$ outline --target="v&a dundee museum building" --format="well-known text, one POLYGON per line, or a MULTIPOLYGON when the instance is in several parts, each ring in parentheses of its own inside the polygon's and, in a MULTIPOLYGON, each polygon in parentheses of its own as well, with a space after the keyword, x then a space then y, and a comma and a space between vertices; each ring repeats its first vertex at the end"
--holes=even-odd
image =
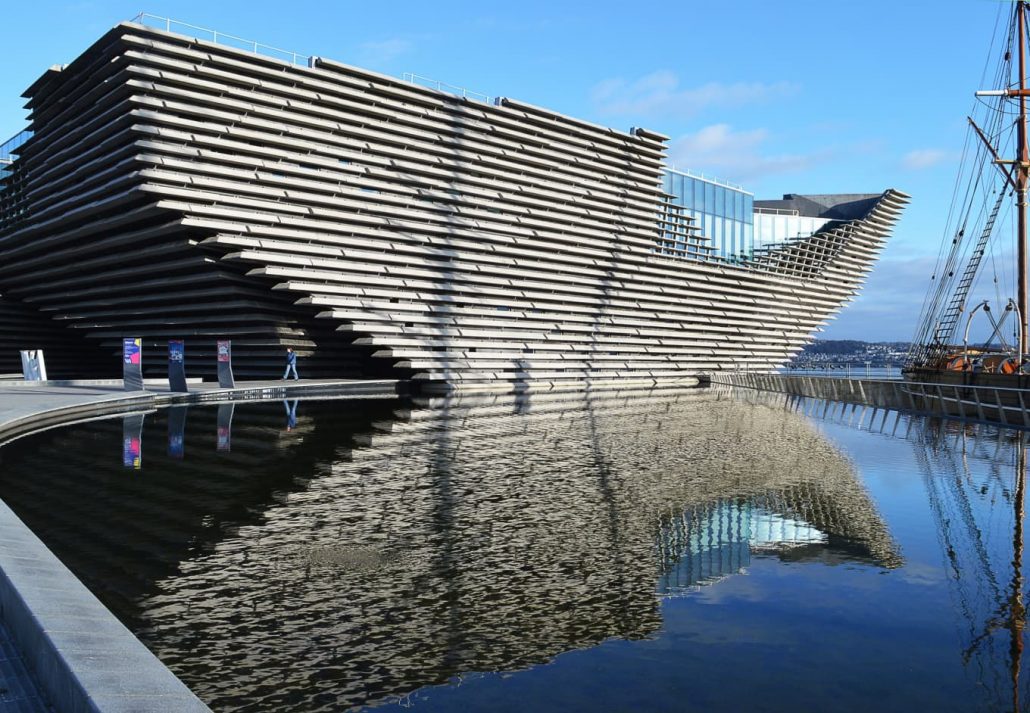
POLYGON ((69 65, 48 69, 24 92, 30 123, 0 150, 0 377, 19 371, 19 350, 43 349, 52 383, 0 381, 0 709, 10 702, 8 680, 38 683, 35 710, 399 711, 742 710, 1023 710, 1027 677, 1024 545, 1026 442, 1024 431, 741 387, 779 377, 714 378, 718 370, 767 372, 780 366, 857 294, 907 203, 905 193, 789 194, 769 201, 738 185, 669 165, 669 138, 650 129, 613 130, 513 99, 399 79, 143 15, 112 28, 69 65), (131 390, 118 380, 124 340, 140 340, 144 376, 159 377, 184 347, 187 375, 212 381, 226 339, 241 388, 131 390), (71 406, 26 414, 15 430, 11 403, 63 397, 71 406), (299 355, 300 382, 261 384, 281 374, 287 348, 299 355))
POLYGON ((276 376, 286 347, 297 350, 306 376, 410 378, 430 388, 577 384, 690 383, 701 373, 722 369, 769 370, 782 364, 857 292, 908 198, 897 190, 857 195, 788 196, 767 207, 743 189, 666 167, 667 137, 652 130, 606 128, 506 97, 460 96, 317 57, 238 48, 177 33, 172 22, 144 16, 112 28, 69 65, 51 68, 25 91, 30 125, 4 148, 0 197, 0 373, 18 371, 18 349, 43 348, 53 377, 105 376, 118 366, 122 338, 141 337, 145 352, 164 355, 169 339, 185 339, 187 373, 210 378, 217 339, 230 339, 238 378, 276 376))

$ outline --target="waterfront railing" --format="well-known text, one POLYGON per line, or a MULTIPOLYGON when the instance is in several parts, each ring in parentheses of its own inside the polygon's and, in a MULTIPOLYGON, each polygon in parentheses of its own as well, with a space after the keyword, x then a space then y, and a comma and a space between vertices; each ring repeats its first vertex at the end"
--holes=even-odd
POLYGON ((710 383, 786 394, 796 396, 911 412, 916 414, 988 422, 1014 427, 1030 429, 1030 390, 985 386, 974 386, 882 379, 848 379, 814 376, 733 372, 718 372, 710 376, 710 383))

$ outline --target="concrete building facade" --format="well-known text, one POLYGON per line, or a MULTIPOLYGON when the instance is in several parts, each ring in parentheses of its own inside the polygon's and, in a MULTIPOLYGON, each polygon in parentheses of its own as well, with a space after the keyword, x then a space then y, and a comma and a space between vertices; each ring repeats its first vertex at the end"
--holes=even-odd
MULTIPOLYGON (((724 260, 664 187, 666 136, 647 130, 617 131, 504 97, 490 103, 443 93, 318 57, 279 59, 134 23, 122 23, 64 68, 51 68, 27 90, 31 135, 17 151, 0 203, 0 316, 14 310, 49 334, 72 335, 98 358, 116 364, 122 337, 139 335, 161 369, 168 338, 186 339, 187 369, 194 376, 213 371, 215 339, 232 338, 238 377, 267 376, 281 370, 282 352, 290 345, 301 355, 301 370, 319 376, 405 375, 439 388, 689 381, 702 372, 728 368, 771 369, 783 363, 858 290, 908 198, 894 189, 866 197, 866 210, 802 240, 793 240, 744 260, 724 260)), ((16 349, 42 346, 9 329, 0 335, 3 358, 16 349)))

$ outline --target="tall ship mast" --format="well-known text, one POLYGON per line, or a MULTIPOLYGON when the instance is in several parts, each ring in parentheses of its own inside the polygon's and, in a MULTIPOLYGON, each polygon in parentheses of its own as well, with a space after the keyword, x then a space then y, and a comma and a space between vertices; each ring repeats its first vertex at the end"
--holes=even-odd
POLYGON ((1030 388, 1030 355, 1028 351, 1027 234, 1030 179, 1030 148, 1028 144, 1027 83, 1027 1, 1018 0, 1005 30, 1006 41, 996 64, 995 87, 975 91, 976 103, 968 119, 969 137, 954 195, 964 197, 954 205, 945 239, 924 305, 905 369, 906 376, 917 380, 1030 388), (1016 241, 1014 267, 1004 274, 1007 247, 995 247, 991 240, 1007 231, 996 229, 1008 219, 1016 241), (993 285, 995 299, 973 299, 990 290, 993 285), (981 342, 971 341, 971 334, 988 334, 981 342))

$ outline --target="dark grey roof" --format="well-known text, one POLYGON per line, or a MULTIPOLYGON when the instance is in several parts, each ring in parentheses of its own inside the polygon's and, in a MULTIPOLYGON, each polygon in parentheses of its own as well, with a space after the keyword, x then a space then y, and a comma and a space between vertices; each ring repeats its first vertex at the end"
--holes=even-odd
POLYGON ((845 220, 856 220, 865 218, 882 194, 835 194, 815 195, 785 194, 782 200, 754 200, 754 208, 786 210, 796 210, 801 216, 845 220))

